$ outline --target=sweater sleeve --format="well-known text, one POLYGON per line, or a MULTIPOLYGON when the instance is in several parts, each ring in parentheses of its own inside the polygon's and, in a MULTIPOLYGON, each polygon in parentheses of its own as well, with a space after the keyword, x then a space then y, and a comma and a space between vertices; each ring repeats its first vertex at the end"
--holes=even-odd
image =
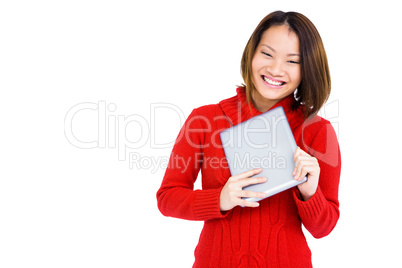
POLYGON ((311 144, 306 148, 311 155, 317 158, 320 168, 320 174, 318 187, 316 193, 307 201, 303 201, 300 193, 296 186, 294 189, 294 196, 300 217, 307 230, 316 238, 321 238, 328 235, 334 228, 339 218, 339 209, 338 192, 341 167, 341 158, 339 146, 335 132, 330 122, 326 121, 318 131, 311 144))
POLYGON ((205 116, 199 115, 196 108, 187 119, 180 132, 171 153, 168 166, 165 173, 161 186, 157 193, 158 207, 162 214, 166 216, 175 217, 190 220, 206 220, 224 217, 219 210, 219 198, 222 187, 215 189, 194 190, 194 184, 202 165, 202 154, 204 143, 204 133, 211 127, 209 122, 205 116))

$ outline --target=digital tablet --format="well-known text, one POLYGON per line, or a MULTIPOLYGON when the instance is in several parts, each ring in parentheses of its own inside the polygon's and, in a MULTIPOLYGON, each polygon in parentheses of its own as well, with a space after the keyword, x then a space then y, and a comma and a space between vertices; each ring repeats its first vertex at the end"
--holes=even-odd
MULTIPOLYGON (((293 156, 297 146, 283 108, 279 106, 236 125, 224 130, 220 133, 220 137, 230 171, 232 176, 248 171, 255 168, 262 168, 262 172, 252 177, 266 177, 267 181, 263 183, 250 185, 243 188, 245 190, 257 192, 265 192, 267 198, 304 182, 307 180, 307 176, 301 181, 294 180, 292 173, 294 169, 295 165, 293 156)), ((265 198, 242 198, 251 201, 259 201, 265 198)))

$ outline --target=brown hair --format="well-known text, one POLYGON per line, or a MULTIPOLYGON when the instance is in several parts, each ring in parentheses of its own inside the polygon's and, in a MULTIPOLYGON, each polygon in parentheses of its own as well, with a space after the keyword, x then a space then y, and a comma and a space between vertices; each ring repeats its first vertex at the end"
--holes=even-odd
POLYGON ((241 72, 244 82, 243 86, 246 91, 247 100, 249 104, 252 99, 252 93, 256 90, 252 80, 252 62, 255 52, 264 32, 273 25, 287 25, 291 31, 298 35, 300 46, 300 58, 302 80, 298 87, 295 95, 296 101, 292 107, 295 111, 302 103, 304 106, 304 114, 305 118, 316 114, 329 97, 331 88, 331 82, 327 58, 323 43, 319 34, 316 28, 308 18, 301 14, 296 12, 288 12, 276 11, 267 15, 259 24, 251 36, 244 50, 241 62, 241 72))

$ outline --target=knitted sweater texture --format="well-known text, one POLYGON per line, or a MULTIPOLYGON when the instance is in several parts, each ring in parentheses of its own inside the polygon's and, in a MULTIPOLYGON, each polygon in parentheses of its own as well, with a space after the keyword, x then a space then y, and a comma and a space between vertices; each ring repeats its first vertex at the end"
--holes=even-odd
POLYGON ((193 110, 182 127, 172 151, 167 169, 160 188, 157 193, 158 208, 163 215, 183 219, 205 221, 195 252, 195 262, 193 267, 260 267, 300 268, 312 267, 311 254, 301 227, 301 223, 316 238, 324 237, 332 231, 339 218, 338 190, 341 166, 340 152, 335 132, 329 121, 317 116, 305 121, 301 105, 296 111, 290 109, 295 100, 292 93, 272 107, 283 106, 298 147, 318 159, 320 170, 319 184, 316 193, 307 201, 303 201, 297 186, 260 201, 260 206, 256 208, 236 207, 227 212, 220 212, 219 207, 219 199, 221 190, 231 175, 226 160, 219 136, 221 131, 261 113, 253 105, 249 106, 243 88, 238 88, 236 96, 222 101, 218 104, 203 106, 193 110), (202 190, 194 190, 194 183, 201 170, 202 190))

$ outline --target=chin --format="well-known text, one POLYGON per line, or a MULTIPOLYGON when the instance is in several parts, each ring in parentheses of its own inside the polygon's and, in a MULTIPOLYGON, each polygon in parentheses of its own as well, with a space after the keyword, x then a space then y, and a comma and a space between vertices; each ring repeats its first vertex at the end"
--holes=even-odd
POLYGON ((274 89, 269 89, 265 88, 262 90, 258 90, 257 88, 257 91, 261 97, 265 98, 266 99, 274 101, 278 101, 286 97, 294 92, 294 90, 290 90, 280 89, 282 90, 274 89))

